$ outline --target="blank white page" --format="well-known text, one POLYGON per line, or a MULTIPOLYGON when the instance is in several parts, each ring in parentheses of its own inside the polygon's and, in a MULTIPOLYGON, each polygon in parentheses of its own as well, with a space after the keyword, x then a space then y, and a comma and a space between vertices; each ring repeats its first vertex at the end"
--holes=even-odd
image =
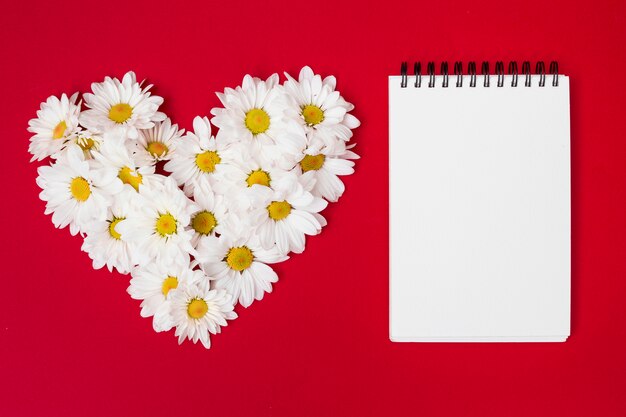
POLYGON ((462 87, 455 87, 456 76, 449 77, 449 88, 442 87, 442 76, 436 76, 436 87, 428 88, 428 77, 423 77, 421 88, 415 88, 410 76, 407 88, 400 88, 401 76, 389 76, 390 222, 390 340, 396 341, 564 341, 570 333, 570 163, 569 78, 561 74, 558 87, 551 86, 552 76, 547 75, 545 87, 538 87, 539 76, 532 76, 531 87, 524 87, 524 76, 520 75, 517 87, 511 87, 511 77, 506 75, 503 87, 497 87, 493 75, 490 87, 482 87, 483 76, 478 76, 476 87, 469 87, 469 77, 465 75, 462 87))

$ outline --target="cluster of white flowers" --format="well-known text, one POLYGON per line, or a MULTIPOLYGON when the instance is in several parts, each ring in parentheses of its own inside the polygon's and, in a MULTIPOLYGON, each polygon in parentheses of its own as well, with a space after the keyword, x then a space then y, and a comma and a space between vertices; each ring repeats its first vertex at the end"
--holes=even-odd
POLYGON ((120 80, 107 77, 79 100, 78 95, 49 98, 29 123, 31 160, 51 159, 50 165, 38 167, 37 183, 55 226, 85 237, 82 248, 94 262, 92 266, 131 275, 128 294, 141 301, 141 316, 152 317, 156 332, 174 329, 180 343, 187 338, 210 348, 210 336, 237 316, 234 305, 250 306, 254 300, 261 300, 279 278, 269 265, 286 260, 290 252, 301 253, 305 247, 305 235, 318 235, 327 222, 319 212, 345 192, 339 176, 352 174, 356 154, 351 151, 352 130, 360 124, 349 112, 354 108, 336 90, 336 78, 317 75, 308 67, 303 67, 297 80, 288 75, 281 85, 277 73, 264 80, 245 75, 242 85, 217 94, 224 107, 212 109, 213 118, 195 117, 192 131, 186 133, 158 110, 164 99, 150 93, 150 87, 138 82, 131 71, 120 80), (212 124, 219 129, 214 136, 212 124))

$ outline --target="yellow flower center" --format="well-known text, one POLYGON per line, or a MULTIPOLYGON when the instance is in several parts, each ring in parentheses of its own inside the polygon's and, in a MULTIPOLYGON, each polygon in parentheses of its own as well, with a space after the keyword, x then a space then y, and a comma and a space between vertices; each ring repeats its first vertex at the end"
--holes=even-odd
POLYGON ((152 155, 156 157, 159 157, 163 155, 168 151, 168 148, 164 143, 156 141, 158 142, 151 142, 147 144, 146 150, 152 155))
POLYGON ((175 218, 171 214, 167 213, 161 215, 157 218, 155 227, 157 233, 164 237, 169 236, 177 232, 177 223, 175 218))
POLYGON ((115 217, 114 217, 112 221, 110 222, 109 227, 109 232, 111 236, 115 239, 119 240, 121 238, 121 234, 116 231, 115 228, 117 224, 125 219, 124 217, 119 218, 115 217))
POLYGON ((246 180, 248 187, 253 186, 251 185, 257 184, 265 186, 270 186, 270 174, 260 169, 259 170, 253 171, 249 174, 246 180))
POLYGON ((217 224, 215 217, 211 212, 207 211, 203 211, 198 213, 193 217, 192 222, 192 226, 195 231, 203 235, 207 235, 211 233, 217 224))
POLYGON ((321 123, 324 119, 324 112, 318 106, 312 105, 307 105, 302 108, 302 115, 306 123, 311 126, 321 123))
POLYGON ((188 316, 194 319, 199 319, 203 317, 208 311, 208 307, 207 303, 203 299, 195 298, 188 303, 187 310, 188 316))
POLYGON ((71 181, 70 186, 70 191, 74 199, 78 200, 78 201, 82 202, 86 201, 89 197, 91 193, 90 184, 82 177, 76 177, 71 181))
POLYGON ((254 257, 252 252, 249 248, 245 246, 239 247, 234 247, 229 250, 227 254, 225 259, 229 267, 232 269, 240 272, 248 268, 252 264, 254 257))
POLYGON ((54 127, 53 132, 53 136, 52 134, 53 139, 59 139, 63 137, 67 128, 67 127, 65 120, 61 121, 54 127))
POLYGON ((162 295, 167 296, 170 290, 175 289, 176 289, 178 285, 178 281, 177 277, 172 276, 168 276, 163 282, 162 287, 162 295))
POLYGON ((325 159, 325 155, 321 154, 316 155, 307 155, 300 161, 300 165, 303 172, 307 172, 313 170, 319 170, 323 166, 325 159))
POLYGON ((118 174, 118 178, 125 184, 130 184, 137 192, 139 189, 139 185, 142 184, 142 175, 133 170, 129 167, 125 166, 125 167, 121 168, 118 174))
POLYGON ((217 152, 213 151, 206 151, 203 153, 197 154, 196 159, 196 164, 198 168, 202 171, 206 173, 212 173, 215 169, 216 165, 221 162, 221 158, 217 152))
POLYGON ((120 103, 112 106, 109 111, 109 118, 113 121, 120 124, 125 122, 132 116, 133 108, 129 104, 125 103, 120 103))
POLYGON ((95 143, 92 138, 80 138, 77 142, 77 143, 83 151, 88 151, 92 149, 94 147, 95 143))
POLYGON ((246 113, 245 122, 245 126, 255 135, 265 132, 269 128, 270 124, 270 120, 269 116, 265 110, 257 108, 253 108, 246 113))
POLYGON ((291 211, 292 207, 287 201, 274 201, 266 207, 269 213, 269 217, 276 221, 282 220, 289 216, 291 211))

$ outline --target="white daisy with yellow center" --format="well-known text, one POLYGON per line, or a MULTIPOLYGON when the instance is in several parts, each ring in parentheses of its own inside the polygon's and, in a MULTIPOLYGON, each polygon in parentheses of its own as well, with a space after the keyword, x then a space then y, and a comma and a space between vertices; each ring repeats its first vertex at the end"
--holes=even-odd
POLYGON ((284 117, 286 106, 286 99, 278 83, 279 79, 278 74, 273 74, 265 81, 249 75, 245 76, 241 85, 233 89, 227 89, 222 93, 217 94, 224 107, 220 108, 213 108, 210 113, 214 116, 210 121, 219 128, 217 139, 225 141, 236 142, 242 142, 251 147, 254 154, 258 154, 272 158, 281 157, 275 145, 277 137, 285 134, 286 127, 284 117))
POLYGON ((152 128, 140 130, 137 140, 134 147, 135 159, 139 165, 153 165, 157 162, 170 160, 175 151, 175 148, 184 133, 184 129, 179 130, 177 124, 172 124, 170 119, 166 118, 163 122, 156 122, 152 128))
POLYGON ((122 190, 122 184, 116 180, 115 171, 109 168, 100 166, 96 161, 85 161, 83 153, 75 147, 70 147, 52 166, 42 166, 38 168, 37 184, 42 190, 40 197, 46 204, 45 214, 52 214, 52 221, 56 228, 63 228, 69 225, 71 234, 75 235, 79 232, 83 232, 88 224, 94 221, 106 221, 107 212, 112 196, 122 190))
POLYGON ((227 320, 232 320, 237 318, 234 308, 232 296, 224 290, 210 288, 207 277, 200 271, 201 277, 196 284, 183 286, 173 292, 171 299, 171 315, 173 323, 176 327, 175 334, 180 345, 186 338, 196 343, 200 341, 207 350, 211 347, 210 334, 220 334, 222 326, 227 326, 227 320))
POLYGON ((259 236, 262 245, 266 248, 276 247, 279 252, 285 254, 289 252, 302 253, 305 247, 305 235, 315 235, 321 232, 322 227, 326 225, 326 220, 318 213, 326 207, 328 203, 320 197, 313 196, 308 190, 313 186, 313 182, 305 183, 301 182, 296 174, 292 172, 273 184, 271 188, 272 194, 264 193, 264 201, 261 201, 259 209, 251 215, 257 219, 259 225, 256 232, 259 236))
POLYGON ((38 161, 50 156, 58 159, 59 153, 67 146, 67 141, 78 129, 80 109, 80 103, 76 103, 79 94, 77 93, 68 98, 64 93, 60 99, 54 96, 50 96, 41 106, 39 111, 37 111, 37 118, 31 119, 29 123, 28 131, 35 134, 30 138, 29 151, 33 156, 31 161, 37 160, 38 161))
POLYGON ((360 121, 349 113, 355 107, 350 103, 346 102, 336 89, 336 79, 332 76, 322 79, 320 75, 316 75, 310 67, 306 66, 300 70, 298 81, 285 72, 287 80, 283 85, 290 103, 286 112, 287 116, 299 122, 308 134, 313 135, 321 134, 321 138, 325 140, 327 146, 333 148, 335 140, 344 141, 349 141, 352 136, 352 130, 360 125, 360 121))
POLYGON ((106 265, 107 269, 112 272, 114 267, 120 273, 125 274, 129 273, 133 267, 132 254, 134 250, 133 244, 121 239, 121 235, 117 228, 120 223, 124 221, 130 215, 133 210, 137 210, 137 193, 127 187, 119 193, 112 197, 112 204, 109 208, 106 220, 93 222, 86 227, 86 235, 81 250, 87 253, 92 260, 94 269, 99 269, 106 265))
POLYGON ((137 267, 132 270, 132 277, 127 291, 133 299, 141 300, 141 317, 154 317, 153 324, 155 332, 166 331, 172 328, 173 324, 170 312, 171 305, 170 301, 174 292, 186 285, 194 285, 207 279, 202 271, 192 271, 189 264, 154 262, 144 266, 137 267))
POLYGON ((69 137, 67 146, 74 146, 80 148, 84 155, 85 159, 93 159, 93 153, 99 150, 103 140, 103 138, 101 134, 97 132, 93 132, 86 130, 78 129, 76 133, 69 137))
POLYGON ((278 276, 268 264, 285 261, 289 257, 279 253, 276 247, 265 249, 261 246, 257 236, 248 231, 249 235, 237 238, 233 238, 230 234, 224 234, 218 237, 210 236, 200 242, 197 249, 197 260, 206 274, 213 279, 212 287, 225 290, 244 307, 250 306, 254 300, 262 300, 264 293, 272 292, 272 283, 277 282, 278 276))
POLYGON ((80 118, 81 124, 91 130, 99 131, 122 130, 132 139, 138 139, 138 129, 148 129, 153 127, 155 122, 163 121, 166 117, 164 113, 157 111, 163 102, 162 97, 152 95, 149 91, 152 85, 144 87, 136 81, 136 75, 132 71, 125 74, 121 82, 116 78, 105 77, 104 82, 92 84, 92 93, 84 94, 85 104, 89 109, 81 113, 80 118))
POLYGON ((229 221, 227 205, 223 195, 216 194, 210 184, 209 180, 205 178, 200 178, 194 187, 194 191, 193 198, 198 207, 198 211, 192 214, 189 228, 193 231, 192 245, 196 248, 199 243, 205 237, 223 233, 229 221))
POLYGON ((127 139, 118 131, 106 134, 102 144, 98 150, 92 152, 94 158, 104 166, 114 169, 117 173, 117 178, 124 184, 124 188, 128 188, 138 192, 143 187, 149 187, 151 183, 155 181, 154 173, 156 168, 150 165, 137 167, 133 158, 127 146, 127 139))
POLYGON ((178 187, 172 178, 155 174, 153 183, 148 187, 142 187, 137 195, 141 198, 138 204, 140 209, 128 216, 125 221, 120 223, 116 228, 123 239, 135 244, 134 262, 142 266, 154 262, 189 264, 191 254, 195 253, 190 241, 194 234, 188 229, 192 214, 198 211, 197 205, 187 197, 178 187))
POLYGON ((239 156, 234 147, 222 141, 218 141, 211 134, 211 125, 208 119, 197 116, 193 122, 194 131, 188 133, 176 143, 176 151, 165 165, 164 170, 170 172, 172 177, 181 185, 188 196, 193 195, 195 185, 200 178, 223 178, 238 170, 239 156))
POLYGON ((261 157, 261 155, 253 154, 250 147, 243 146, 239 146, 240 158, 239 169, 234 171, 228 176, 227 181, 222 181, 211 184, 216 193, 223 195, 228 202, 229 210, 240 213, 244 213, 259 205, 258 197, 265 189, 269 194, 271 185, 287 173, 285 169, 279 168, 276 164, 261 157))
POLYGON ((345 185, 339 177, 354 174, 354 164, 352 160, 360 157, 350 149, 355 145, 347 145, 342 141, 338 141, 333 148, 327 147, 321 139, 316 137, 304 140, 299 143, 300 151, 293 154, 294 160, 293 172, 302 176, 301 181, 312 184, 310 191, 314 196, 321 197, 330 202, 337 202, 345 190, 345 185))

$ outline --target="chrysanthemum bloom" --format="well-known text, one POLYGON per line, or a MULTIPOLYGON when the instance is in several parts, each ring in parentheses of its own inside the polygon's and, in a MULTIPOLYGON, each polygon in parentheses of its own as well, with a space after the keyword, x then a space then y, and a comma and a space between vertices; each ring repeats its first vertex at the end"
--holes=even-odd
MULTIPOLYGON (((275 143, 278 136, 285 135, 288 129, 292 129, 290 121, 285 121, 286 102, 287 98, 278 84, 278 74, 273 74, 265 81, 249 75, 245 76, 241 85, 233 89, 228 88, 222 93, 217 93, 218 97, 224 106, 223 108, 214 108, 210 111, 214 116, 210 121, 220 129, 217 136, 218 140, 229 142, 240 142, 252 147, 253 153, 271 159, 280 158, 280 150, 276 148, 275 143)), ((302 129, 301 134, 305 134, 302 129)))
POLYGON ((188 133, 178 141, 176 152, 169 161, 165 164, 164 169, 171 173, 171 177, 175 179, 178 185, 182 185, 185 192, 188 196, 193 195, 195 185, 200 178, 222 178, 230 172, 239 169, 237 162, 239 158, 236 149, 223 141, 217 141, 211 134, 211 126, 207 117, 202 118, 198 116, 193 121, 194 131, 188 133))
POLYGON ((193 198, 199 209, 192 214, 189 228, 193 233, 192 244, 195 248, 203 238, 208 236, 212 236, 218 233, 223 233, 226 229, 228 225, 228 208, 223 196, 215 193, 209 183, 209 180, 201 177, 194 187, 194 193, 193 198))
POLYGON ((186 286, 198 284, 208 280, 201 270, 192 271, 189 264, 154 262, 144 266, 139 266, 133 269, 130 284, 127 290, 133 299, 141 300, 141 317, 153 317, 153 329, 158 332, 170 330, 174 325, 171 312, 171 300, 174 292, 186 286))
POLYGON ((39 161, 50 156, 57 156, 62 149, 66 146, 68 138, 72 136, 78 129, 78 122, 80 111, 80 103, 76 103, 78 92, 69 98, 64 93, 60 99, 54 96, 50 96, 41 106, 36 118, 30 120, 28 131, 36 134, 30 139, 29 152, 33 155, 31 162, 35 160, 39 161))
POLYGON ((209 334, 221 333, 221 326, 227 326, 227 320, 237 319, 237 314, 233 311, 234 307, 231 295, 223 290, 210 289, 206 279, 195 285, 184 285, 173 292, 171 300, 171 313, 173 325, 176 326, 175 334, 178 338, 179 345, 187 338, 195 343, 199 340, 207 350, 211 346, 209 334))
POLYGON ((152 85, 148 85, 144 88, 136 80, 136 75, 132 71, 125 74, 121 82, 116 78, 105 77, 104 81, 100 83, 92 83, 92 93, 84 94, 85 105, 90 108, 80 114, 80 123, 89 129, 96 131, 106 132, 114 130, 122 130, 132 139, 138 139, 138 129, 148 129, 153 127, 155 122, 163 121, 166 116, 158 110, 163 101, 162 97, 152 95, 149 91, 152 85))
POLYGON ((42 166, 38 168, 37 184, 42 190, 40 197, 46 204, 45 214, 52 214, 52 222, 58 228, 63 228, 69 225, 71 234, 75 235, 80 232, 92 221, 106 221, 108 207, 111 203, 112 196, 122 190, 122 183, 117 179, 115 170, 101 166, 95 160, 85 161, 82 151, 76 147, 70 147, 52 166, 42 166))
POLYGON ((285 261, 289 257, 279 253, 276 247, 264 249, 256 236, 252 235, 236 238, 225 234, 218 237, 208 237, 201 242, 197 249, 198 254, 197 259, 205 273, 214 280, 212 286, 217 289, 222 289, 229 293, 245 307, 250 306, 254 300, 261 300, 265 292, 272 292, 272 283, 277 282, 278 276, 268 264, 285 261))
POLYGON ((336 89, 336 79, 332 75, 322 79, 320 75, 316 75, 309 66, 305 66, 300 70, 298 81, 285 72, 287 79, 283 86, 290 100, 286 112, 287 116, 299 122, 304 128, 307 135, 318 136, 325 141, 327 146, 333 148, 333 140, 349 141, 352 136, 352 130, 360 125, 360 121, 349 113, 355 106, 347 102, 336 89))
POLYGON ((88 253, 89 257, 93 260, 93 269, 99 269, 106 265, 108 270, 112 272, 113 268, 123 274, 129 273, 133 267, 132 254, 134 250, 134 245, 121 239, 121 235, 117 230, 117 226, 126 219, 133 210, 137 210, 136 204, 138 199, 135 191, 126 187, 124 190, 112 197, 112 204, 108 209, 107 218, 103 221, 96 221, 92 222, 85 227, 86 235, 81 250, 88 253))
POLYGON ((146 265, 151 262, 177 263, 188 264, 190 260, 190 254, 195 253, 191 243, 193 232, 188 229, 192 214, 198 210, 197 205, 187 198, 172 178, 155 175, 161 182, 148 187, 141 188, 139 194, 141 200, 139 204, 140 210, 135 212, 117 226, 116 230, 121 234, 122 238, 136 245, 135 262, 140 265, 146 265))
POLYGON ((351 159, 357 159, 360 157, 349 149, 353 147, 349 145, 346 146, 344 142, 340 142, 333 148, 326 147, 320 139, 309 140, 303 140, 295 147, 291 150, 293 170, 298 175, 302 175, 305 182, 309 182, 313 181, 314 184, 311 190, 313 195, 321 197, 330 202, 337 202, 345 190, 345 186, 338 176, 350 175, 354 173, 354 163, 351 159))
POLYGON ((179 130, 177 124, 172 124, 170 119, 166 118, 163 122, 156 122, 152 128, 139 130, 139 135, 134 144, 135 160, 139 166, 148 165, 153 165, 157 162, 170 160, 172 156, 175 152, 175 148, 184 133, 184 129, 179 130))
MULTIPOLYGON (((262 246, 269 249, 275 245, 280 253, 286 254, 291 251, 295 253, 303 253, 305 246, 305 235, 315 235, 321 232, 322 227, 326 225, 325 219, 318 213, 324 209, 328 203, 320 197, 313 196, 299 180, 297 176, 293 173, 272 184, 270 194, 260 189, 256 189, 263 193, 259 208, 252 214, 257 220, 259 225, 256 232, 260 238, 262 246)), ((312 188, 313 182, 306 184, 308 188, 312 188)))

